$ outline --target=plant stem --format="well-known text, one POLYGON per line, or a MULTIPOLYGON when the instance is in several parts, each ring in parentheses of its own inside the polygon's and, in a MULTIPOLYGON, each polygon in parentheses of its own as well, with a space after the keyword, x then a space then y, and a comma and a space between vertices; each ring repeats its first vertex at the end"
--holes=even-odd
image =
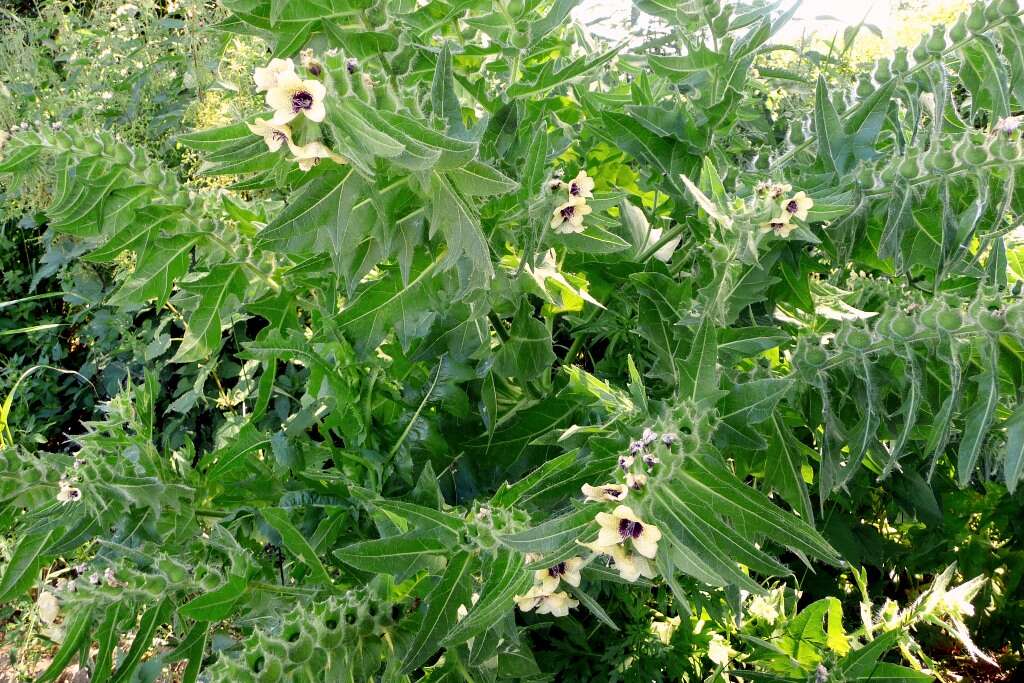
POLYGON ((571 365, 583 344, 584 335, 578 334, 574 338, 572 344, 566 353, 563 358, 562 365, 571 365))
POLYGON ((638 260, 642 262, 647 260, 655 253, 664 246, 680 235, 687 226, 685 223, 679 223, 666 231, 656 243, 644 249, 638 257, 638 260))
POLYGON ((489 321, 502 342, 507 342, 510 338, 508 332, 505 328, 504 324, 493 310, 487 313, 487 316, 489 321))
POLYGON ((444 356, 442 355, 433 379, 429 388, 399 438, 390 450, 385 460, 385 464, 390 463, 403 443, 410 433, 412 428, 426 404, 432 395, 440 375, 444 360, 444 356))

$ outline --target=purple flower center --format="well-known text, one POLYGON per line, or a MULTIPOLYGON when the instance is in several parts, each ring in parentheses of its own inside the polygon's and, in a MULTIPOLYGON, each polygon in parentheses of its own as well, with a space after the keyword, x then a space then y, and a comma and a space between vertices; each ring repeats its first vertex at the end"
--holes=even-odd
POLYGON ((306 91, 298 91, 293 94, 291 99, 293 112, 297 113, 303 110, 310 110, 313 104, 313 98, 312 94, 306 91))
POLYGON ((612 498, 617 498, 621 495, 618 489, 610 488, 606 488, 602 490, 604 494, 612 498))
POLYGON ((272 134, 273 139, 277 141, 284 142, 287 138, 283 131, 279 130, 274 130, 272 134))
POLYGON ((559 563, 549 568, 548 571, 549 576, 556 578, 560 577, 565 574, 566 568, 565 562, 559 562, 559 563))
POLYGON ((796 213, 798 210, 798 204, 796 200, 790 200, 786 205, 786 210, 790 213, 796 213))
POLYGON ((568 221, 572 219, 575 214, 575 206, 566 206, 560 210, 560 215, 564 221, 568 221))
POLYGON ((570 195, 577 196, 581 194, 581 190, 578 184, 575 181, 570 184, 569 193, 570 195))
POLYGON ((621 519, 619 523, 619 534, 624 539, 637 539, 643 534, 643 525, 636 521, 625 519, 621 519))
POLYGON ((346 69, 349 74, 353 74, 357 71, 358 67, 358 62, 354 59, 349 58, 346 63, 346 69))

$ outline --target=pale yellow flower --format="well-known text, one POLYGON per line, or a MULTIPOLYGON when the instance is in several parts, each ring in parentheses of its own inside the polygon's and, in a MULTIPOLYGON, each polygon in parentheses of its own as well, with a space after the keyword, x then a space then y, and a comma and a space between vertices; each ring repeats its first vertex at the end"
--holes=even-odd
POLYGON ((618 502, 627 497, 628 489, 626 485, 612 483, 599 486, 593 486, 589 484, 582 485, 581 489, 582 493, 586 496, 586 500, 592 502, 618 502))
POLYGON ((73 487, 66 481, 60 481, 60 489, 56 498, 58 502, 65 503, 75 502, 81 499, 81 493, 80 489, 73 487))
POLYGON ((568 201, 554 209, 550 225, 556 233, 565 234, 583 232, 583 220, 586 215, 592 212, 592 208, 587 205, 584 197, 570 197, 568 201))
POLYGON ((294 145, 289 140, 289 147, 301 170, 308 171, 318 164, 322 159, 329 158, 338 163, 346 163, 343 158, 331 152, 331 150, 319 142, 311 142, 301 146, 294 145))
POLYGON ((540 604, 540 603, 549 593, 538 585, 533 585, 524 595, 515 595, 513 598, 516 603, 519 610, 525 612, 531 611, 540 604))
POLYGON ((662 618, 651 622, 651 632, 665 645, 669 645, 674 633, 679 627, 682 619, 678 616, 674 617, 664 617, 664 615, 658 615, 662 618))
POLYGON ((601 528, 596 542, 600 547, 615 546, 629 540, 636 551, 648 559, 654 558, 657 552, 657 544, 661 537, 661 532, 657 527, 642 521, 630 507, 623 505, 619 505, 610 513, 599 512, 595 518, 601 528))
POLYGON ((788 237, 791 232, 797 227, 789 221, 790 217, 787 213, 783 213, 769 221, 761 224, 760 227, 762 231, 773 231, 777 235, 784 238, 788 237))
POLYGON ((271 60, 267 67, 257 67, 254 71, 253 76, 257 92, 269 91, 271 89, 277 87, 279 81, 282 76, 289 73, 294 74, 295 70, 295 66, 291 59, 282 59, 276 58, 271 60))
POLYGON ((271 121, 276 125, 288 123, 301 114, 313 122, 323 122, 326 112, 324 102, 326 87, 315 79, 302 80, 295 72, 288 72, 279 77, 276 85, 267 92, 266 103, 276 111, 271 121))
POLYGON ((547 568, 535 571, 535 582, 543 588, 548 593, 554 592, 561 580, 574 587, 580 586, 581 576, 580 571, 585 563, 582 557, 573 557, 547 568))
POLYGON ((594 180, 588 176, 585 170, 581 170, 574 179, 569 182, 567 189, 570 196, 575 197, 589 198, 593 197, 592 191, 595 185, 594 180))
POLYGON ((585 547, 598 554, 607 555, 612 559, 614 568, 619 572, 620 578, 629 582, 634 582, 642 576, 646 578, 654 578, 656 574, 647 559, 642 556, 628 553, 619 545, 603 546, 596 543, 580 543, 585 547))
POLYGON ((729 643, 721 634, 714 633, 708 646, 708 658, 714 663, 719 666, 724 666, 737 652, 730 647, 729 643))
POLYGON ((649 477, 643 473, 628 473, 626 476, 626 486, 631 489, 638 490, 642 489, 646 484, 649 477))
POLYGON ((577 600, 570 598, 566 592, 561 591, 544 596, 535 610, 537 614, 550 614, 556 617, 563 617, 568 615, 570 609, 577 607, 579 603, 577 600))
POLYGON ((277 152, 286 142, 290 146, 292 141, 290 128, 286 125, 275 125, 268 119, 258 119, 253 123, 248 125, 251 132, 256 135, 263 137, 268 149, 272 152, 277 152))
POLYGON ((525 595, 517 595, 513 597, 520 611, 527 612, 535 609, 538 614, 551 614, 555 616, 566 616, 571 608, 578 606, 578 601, 571 599, 566 592, 551 593, 538 585, 534 585, 525 595))
POLYGON ((37 601, 37 608, 39 619, 44 624, 51 625, 55 623, 59 615, 60 606, 54 594, 48 591, 41 591, 38 596, 37 601))
POLYGON ((789 198, 782 201, 780 205, 783 214, 793 216, 803 221, 807 220, 809 211, 814 205, 813 199, 807 196, 805 192, 801 191, 789 198))
POLYGON ((771 625, 775 623, 779 617, 779 613, 774 603, 768 597, 761 595, 756 595, 752 597, 747 609, 748 614, 752 617, 771 625))

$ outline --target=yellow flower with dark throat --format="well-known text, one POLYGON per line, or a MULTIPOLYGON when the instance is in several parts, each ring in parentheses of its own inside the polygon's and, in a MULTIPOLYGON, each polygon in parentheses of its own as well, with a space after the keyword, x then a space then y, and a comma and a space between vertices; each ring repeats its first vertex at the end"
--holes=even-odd
POLYGON ((760 227, 764 232, 771 231, 783 238, 788 237, 791 232, 797 227, 789 221, 790 215, 783 213, 771 220, 761 224, 760 227))
POLYGON ((81 490, 76 487, 71 486, 67 480, 61 480, 59 490, 56 498, 59 503, 68 503, 75 502, 81 499, 82 495, 81 490))
POLYGON ((268 91, 276 87, 282 76, 289 73, 294 74, 295 70, 295 66, 291 59, 282 59, 276 58, 271 60, 267 67, 257 67, 254 71, 254 81, 256 85, 256 91, 261 92, 268 91))
POLYGON ((631 472, 626 474, 626 486, 634 490, 640 490, 646 485, 648 478, 647 474, 639 473, 633 473, 631 472))
POLYGON ((566 592, 547 592, 540 586, 534 585, 525 595, 517 595, 513 598, 520 610, 524 612, 535 610, 537 614, 550 614, 557 617, 566 616, 569 610, 578 606, 578 601, 570 598, 566 592))
POLYGON ((565 234, 583 232, 583 220, 586 215, 592 212, 592 208, 586 204, 586 200, 582 197, 570 197, 568 201, 554 209, 550 225, 556 233, 565 234))
POLYGON ((549 593, 555 591, 560 581, 564 581, 571 586, 576 587, 580 586, 581 576, 580 572, 585 563, 582 557, 573 557, 555 564, 548 568, 535 571, 535 582, 549 593))
POLYGON ((314 122, 320 122, 324 120, 326 113, 324 102, 326 87, 318 81, 313 79, 302 80, 294 71, 279 76, 276 85, 267 92, 266 103, 276 111, 271 122, 277 125, 287 123, 301 115, 314 122))
POLYGON ((286 143, 291 146, 292 141, 290 128, 286 125, 275 125, 268 119, 258 119, 253 123, 248 125, 251 132, 256 135, 263 137, 268 149, 272 152, 276 152, 286 143))
POLYGON ((627 486, 619 484, 607 484, 599 486, 592 486, 589 484, 584 484, 581 489, 587 501, 596 502, 618 502, 622 500, 627 496, 628 490, 627 486))
POLYGON ((593 194, 592 192, 595 186, 594 180, 588 176, 585 170, 581 170, 574 179, 569 182, 567 190, 569 195, 573 197, 592 198, 593 194))
POLYGON ((577 600, 570 598, 566 592, 560 591, 546 596, 541 600, 535 610, 537 614, 551 614, 552 616, 559 617, 567 616, 570 609, 577 607, 579 603, 577 600))
POLYGON ((294 145, 289 140, 289 147, 301 170, 308 171, 318 164, 322 159, 329 158, 337 163, 345 163, 345 159, 335 154, 328 148, 320 142, 311 142, 301 146, 294 145))
POLYGON ((657 527, 642 521, 639 517, 629 506, 619 505, 610 513, 599 512, 595 518, 601 528, 596 542, 598 546, 607 547, 616 546, 629 541, 637 552, 647 558, 654 558, 657 552, 657 544, 661 537, 661 532, 657 527))
POLYGON ((805 192, 801 191, 789 198, 782 201, 781 206, 782 214, 797 218, 803 221, 807 220, 810 210, 814 204, 813 199, 807 196, 805 192))
POLYGON ((610 557, 614 568, 619 574, 620 578, 631 583, 637 581, 640 577, 649 578, 654 578, 656 574, 649 561, 644 556, 628 553, 621 545, 604 546, 596 543, 580 544, 598 554, 610 557))
POLYGON ((536 585, 530 588, 524 595, 515 595, 513 598, 516 603, 519 610, 525 612, 531 611, 540 604, 540 603, 549 593, 540 586, 536 585))

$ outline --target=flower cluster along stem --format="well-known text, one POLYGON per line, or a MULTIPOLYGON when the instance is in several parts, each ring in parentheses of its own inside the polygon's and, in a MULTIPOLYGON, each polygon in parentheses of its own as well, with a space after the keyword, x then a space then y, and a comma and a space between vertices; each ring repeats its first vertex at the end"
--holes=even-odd
MULTIPOLYGON (((961 164, 947 172, 926 174, 912 180, 906 181, 906 185, 912 187, 959 175, 984 169, 995 168, 1006 169, 1010 165, 1016 166, 1024 165, 1024 154, 1020 158, 1010 161, 1002 160, 992 161, 976 165, 961 164)), ((863 197, 872 199, 884 196, 891 193, 896 185, 890 185, 876 190, 864 190, 863 197)))
MULTIPOLYGON (((948 56, 974 40, 978 37, 972 34, 962 40, 954 43, 940 54, 934 56, 927 60, 916 64, 907 71, 905 75, 896 76, 893 78, 906 78, 931 65, 938 61, 944 60, 948 56)), ((771 165, 771 170, 776 170, 787 164, 798 154, 806 150, 818 140, 818 135, 809 135, 806 140, 779 156, 771 165)), ((987 25, 986 31, 996 28, 1006 23, 1011 16, 1020 18, 1024 14, 1024 10, 1013 15, 1001 17, 987 25)), ((856 111, 852 109, 843 113, 839 118, 846 120, 853 116, 856 111)))
MULTIPOLYGON (((904 344, 914 344, 923 342, 938 341, 943 338, 943 334, 929 332, 924 332, 904 340, 904 344)), ((818 369, 822 371, 829 370, 842 365, 855 356, 850 353, 839 353, 818 369)), ((981 334, 990 334, 976 325, 969 325, 961 329, 944 334, 953 337, 963 337, 981 334)), ((858 351, 857 354, 870 354, 885 350, 891 346, 892 342, 883 340, 858 351)))

